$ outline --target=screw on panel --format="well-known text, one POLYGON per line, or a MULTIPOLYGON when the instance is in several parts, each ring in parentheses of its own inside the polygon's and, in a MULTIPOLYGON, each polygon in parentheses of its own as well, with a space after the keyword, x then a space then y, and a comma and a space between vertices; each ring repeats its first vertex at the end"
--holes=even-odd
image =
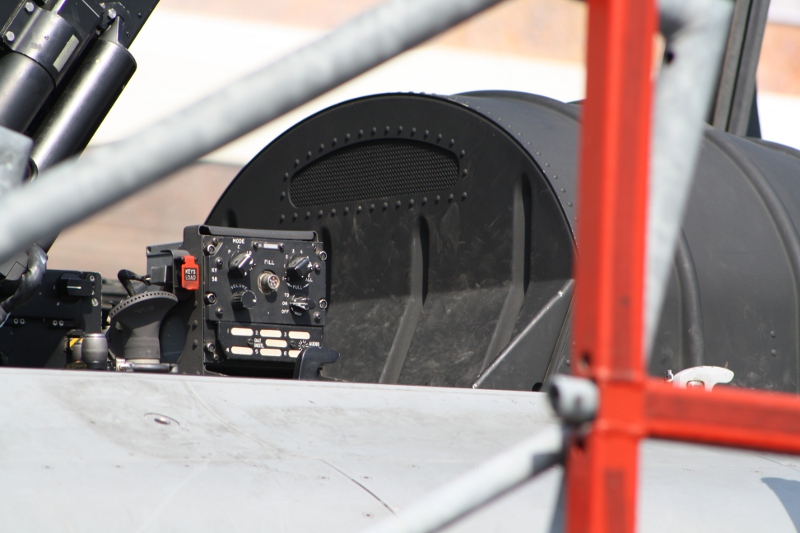
POLYGON ((326 252, 324 250, 320 250, 318 253, 318 257, 323 261, 325 261, 327 258, 328 257, 326 252))
POLYGON ((117 15, 117 13, 115 9, 112 8, 107 11, 107 15, 110 21, 116 19, 117 15))
POLYGON ((320 322, 322 318, 322 317, 321 313, 317 312, 315 313, 314 314, 314 321, 316 322, 320 322))
POLYGON ((29 13, 33 13, 33 12, 35 8, 34 3, 29 1, 25 3, 25 10, 29 13))
POLYGON ((213 255, 216 251, 216 247, 212 244, 210 244, 205 247, 205 253, 208 255, 213 255))
POLYGON ((322 309, 327 309, 328 305, 328 303, 326 299, 320 299, 318 303, 319 307, 322 309))
POLYGON ((210 304, 212 305, 216 303, 217 301, 217 297, 214 292, 209 292, 204 297, 206 304, 210 304))
POLYGON ((221 307, 217 307, 219 308, 216 308, 215 313, 217 317, 221 317, 224 315, 224 311, 221 307))
POLYGON ((16 37, 15 34, 11 31, 7 31, 4 36, 5 38, 8 42, 12 42, 14 41, 16 37))
POLYGON ((204 348, 207 353, 214 353, 216 349, 216 347, 214 343, 213 343, 210 342, 205 344, 204 348))

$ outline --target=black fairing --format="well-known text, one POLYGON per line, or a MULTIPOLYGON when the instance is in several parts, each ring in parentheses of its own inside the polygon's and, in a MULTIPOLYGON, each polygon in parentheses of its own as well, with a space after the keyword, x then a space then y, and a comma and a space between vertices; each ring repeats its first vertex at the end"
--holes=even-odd
MULTIPOLYGON (((531 95, 507 92, 484 92, 446 97, 405 94, 380 95, 343 103, 303 121, 264 149, 238 176, 209 215, 208 224, 255 228, 317 231, 329 253, 330 305, 323 343, 341 352, 340 362, 325 368, 327 377, 356 381, 529 390, 538 388, 549 374, 568 370, 572 259, 577 228, 575 188, 578 151, 578 107, 531 95)), ((789 391, 798 390, 800 270, 800 159, 792 149, 744 139, 708 129, 650 365, 652 375, 702 364, 727 366, 735 372, 734 385, 789 391)))
MULTIPOLYGON (((323 343, 342 352, 339 362, 326 368, 325 375, 344 380, 468 387, 570 280, 574 247, 569 224, 546 176, 533 154, 560 150, 574 154, 577 137, 577 117, 572 107, 541 97, 526 101, 494 96, 442 97, 404 94, 376 96, 347 102, 320 113, 294 127, 262 151, 238 176, 209 215, 208 222, 243 227, 317 231, 329 252, 330 302, 323 343), (373 173, 374 184, 337 182, 348 190, 338 196, 318 184, 317 203, 307 181, 327 175, 339 181, 341 166, 352 165, 355 176, 373 173), (390 154, 391 166, 374 160, 374 153, 386 153, 386 142, 398 145, 399 154, 390 154), (496 123, 517 124, 513 135, 496 123), (419 177, 410 190, 403 176, 419 177)), ((530 388, 543 381, 566 310, 545 332, 545 344, 532 353, 517 354, 528 374, 513 388, 530 388)), ((574 193, 574 159, 554 156, 553 163, 567 162, 559 178, 574 193)))

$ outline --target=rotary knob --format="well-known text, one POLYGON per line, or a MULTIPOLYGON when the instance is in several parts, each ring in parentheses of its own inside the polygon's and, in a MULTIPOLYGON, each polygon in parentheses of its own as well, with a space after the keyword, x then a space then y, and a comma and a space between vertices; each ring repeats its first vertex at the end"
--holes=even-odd
POLYGON ((238 253, 232 257, 229 263, 229 270, 232 275, 236 277, 243 277, 247 275, 253 267, 254 263, 252 252, 248 251, 246 252, 238 253))
POLYGON ((256 294, 250 290, 238 290, 232 294, 231 303, 234 309, 241 310, 248 310, 253 308, 257 302, 256 294))
POLYGON ((304 287, 309 284, 307 277, 313 270, 313 266, 308 256, 295 256, 287 263, 286 272, 287 281, 292 285, 296 287, 304 287))
POLYGON ((314 308, 314 303, 306 296, 293 295, 289 301, 289 306, 292 313, 297 316, 301 316, 306 313, 310 310, 314 308))

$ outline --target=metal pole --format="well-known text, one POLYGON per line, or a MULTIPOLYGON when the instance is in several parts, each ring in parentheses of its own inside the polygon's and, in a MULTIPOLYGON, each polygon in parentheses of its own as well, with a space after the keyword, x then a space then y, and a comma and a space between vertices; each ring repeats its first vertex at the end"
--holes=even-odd
POLYGON ((428 533, 436 531, 473 511, 562 460, 567 430, 561 427, 551 427, 515 446, 424 496, 424 498, 403 510, 396 515, 365 531, 364 533, 428 533))
POLYGON ((665 55, 656 92, 649 195, 647 237, 645 331, 645 353, 648 358, 655 336, 684 215, 702 141, 706 118, 712 102, 733 8, 732 0, 661 0, 659 4, 661 16, 661 28, 666 40, 665 55))
POLYGON ((78 160, 68 160, 45 172, 27 187, 0 200, 0 261, 10 256, 13 252, 85 218, 203 155, 223 145, 497 3, 502 0, 392 0, 338 28, 319 40, 123 141, 91 150, 78 160))
POLYGON ((656 27, 655 0, 590 0, 587 49, 587 95, 582 114, 578 219, 582 222, 578 235, 571 366, 575 374, 595 381, 600 396, 597 415, 588 435, 578 435, 571 441, 566 458, 566 532, 632 532, 635 528, 638 457, 638 443, 643 429, 635 424, 642 415, 643 361, 644 271, 648 169, 650 144, 652 42, 656 27))

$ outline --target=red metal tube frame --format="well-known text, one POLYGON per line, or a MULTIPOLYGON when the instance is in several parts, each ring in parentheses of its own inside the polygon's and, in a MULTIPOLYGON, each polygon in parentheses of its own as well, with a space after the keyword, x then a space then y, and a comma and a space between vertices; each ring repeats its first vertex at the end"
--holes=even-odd
POLYGON ((567 453, 566 472, 567 487, 566 522, 568 532, 631 532, 635 530, 639 439, 653 437, 776 451, 800 453, 800 400, 797 396, 720 387, 711 393, 677 388, 658 380, 645 378, 643 364, 643 284, 652 84, 651 76, 652 45, 656 26, 656 8, 653 0, 590 0, 587 66, 587 96, 583 111, 579 221, 579 253, 576 264, 576 292, 572 365, 574 374, 595 380, 600 394, 600 409, 588 435, 574 438, 567 453))

